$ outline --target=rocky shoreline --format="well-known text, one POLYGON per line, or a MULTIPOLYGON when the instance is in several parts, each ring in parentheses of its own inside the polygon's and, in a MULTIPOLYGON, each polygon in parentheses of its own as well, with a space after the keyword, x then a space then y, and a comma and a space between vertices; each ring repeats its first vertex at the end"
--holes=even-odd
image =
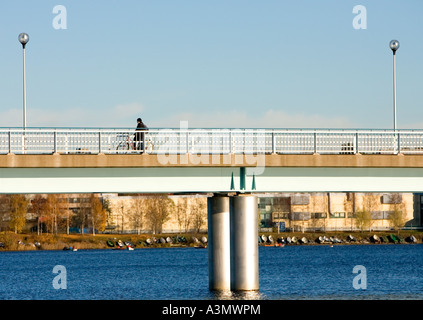
POLYGON ((305 244, 305 245, 320 244, 372 244, 390 243, 394 244, 409 243, 411 244, 422 243, 422 237, 418 238, 413 234, 402 236, 397 235, 390 233, 392 234, 382 235, 373 234, 370 236, 360 236, 349 234, 345 237, 333 236, 321 235, 314 238, 306 235, 298 236, 278 236, 275 240, 274 236, 262 234, 259 238, 259 245, 263 245, 267 246, 272 245, 276 245, 274 246, 305 244))
MULTIPOLYGON (((56 235, 48 234, 39 235, 35 234, 17 234, 10 232, 0 232, 0 251, 58 250, 89 249, 108 249, 159 248, 186 247, 207 248, 208 243, 207 234, 164 234, 160 235, 144 234, 139 235, 125 234, 99 234, 95 235, 81 234, 64 235, 60 234, 56 235)), ((299 232, 293 233, 259 233, 258 242, 259 246, 313 245, 336 245, 369 244, 414 244, 423 243, 423 232, 417 231, 402 231, 399 235, 387 232, 367 232, 363 233, 359 232, 351 233, 338 232, 330 233, 303 233, 299 232)))

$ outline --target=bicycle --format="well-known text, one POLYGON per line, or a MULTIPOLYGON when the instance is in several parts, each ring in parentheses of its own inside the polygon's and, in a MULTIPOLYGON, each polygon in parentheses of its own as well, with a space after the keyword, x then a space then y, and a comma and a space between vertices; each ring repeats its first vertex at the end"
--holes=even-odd
MULTIPOLYGON (((140 143, 138 144, 142 145, 142 141, 138 141, 134 142, 130 135, 127 135, 126 139, 119 142, 119 143, 116 149, 118 151, 137 151, 135 142, 136 143, 140 143)), ((146 140, 145 150, 137 150, 142 152, 144 151, 148 154, 150 154, 153 150, 154 145, 153 144, 152 140, 148 137, 146 140)), ((122 135, 121 135, 117 137, 122 139, 123 135, 122 135)))
MULTIPOLYGON (((127 135, 126 139, 119 142, 119 143, 116 149, 118 151, 122 151, 135 150, 134 142, 133 141, 130 136, 131 135, 127 135)), ((122 134, 120 137, 118 135, 118 139, 122 137, 122 134)))

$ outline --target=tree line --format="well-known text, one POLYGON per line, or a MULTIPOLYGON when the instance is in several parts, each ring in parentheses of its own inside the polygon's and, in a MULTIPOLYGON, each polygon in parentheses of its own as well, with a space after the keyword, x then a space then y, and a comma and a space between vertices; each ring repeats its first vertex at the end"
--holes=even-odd
MULTIPOLYGON (((139 234, 142 230, 147 230, 154 234, 161 234, 165 223, 172 219, 178 226, 179 230, 186 232, 192 231, 199 232, 206 223, 207 215, 206 198, 184 197, 179 198, 176 202, 166 195, 149 195, 151 196, 139 197, 135 196, 130 199, 120 201, 113 211, 114 218, 116 221, 116 215, 119 214, 119 207, 122 211, 119 215, 127 219, 125 225, 129 225, 139 234)), ((112 224, 110 215, 108 225, 112 224)), ((123 222, 120 227, 123 228, 123 222)))
POLYGON ((32 229, 38 233, 49 233, 53 234, 62 233, 69 234, 73 228, 78 228, 82 234, 86 228, 90 228, 93 234, 105 231, 107 226, 113 225, 116 221, 117 215, 122 221, 118 224, 121 229, 114 230, 118 232, 124 232, 124 226, 136 231, 138 234, 146 230, 156 234, 162 233, 164 224, 173 218, 181 231, 187 232, 192 231, 198 232, 206 225, 207 213, 207 207, 205 198, 179 198, 176 202, 166 195, 152 195, 146 196, 134 195, 128 199, 115 201, 113 206, 109 199, 103 199, 95 194, 80 194, 74 203, 72 196, 61 194, 33 195, 11 194, 9 195, 0 195, 0 218, 2 230, 8 229, 18 233, 23 231, 27 222, 29 212, 32 216, 32 220, 36 219, 36 225, 32 229))
POLYGON ((38 234, 45 233, 58 234, 60 231, 69 234, 71 227, 79 227, 82 231, 88 227, 92 228, 93 235, 96 231, 104 231, 106 224, 106 211, 99 197, 94 194, 87 195, 84 202, 77 208, 72 210, 68 198, 60 194, 54 194, 42 195, 38 194, 33 197, 21 194, 13 194, 9 195, 2 195, 0 199, 0 211, 3 228, 5 223, 8 228, 16 233, 22 232, 27 222, 27 214, 30 212, 37 221, 36 230, 38 234))

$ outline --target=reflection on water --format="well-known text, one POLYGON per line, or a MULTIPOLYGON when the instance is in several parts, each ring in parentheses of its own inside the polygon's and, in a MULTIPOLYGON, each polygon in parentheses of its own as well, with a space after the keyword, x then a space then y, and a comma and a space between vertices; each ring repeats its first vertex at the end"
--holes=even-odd
POLYGON ((225 290, 217 291, 217 290, 211 292, 211 299, 218 300, 260 300, 265 299, 265 298, 264 294, 259 291, 237 291, 225 290))

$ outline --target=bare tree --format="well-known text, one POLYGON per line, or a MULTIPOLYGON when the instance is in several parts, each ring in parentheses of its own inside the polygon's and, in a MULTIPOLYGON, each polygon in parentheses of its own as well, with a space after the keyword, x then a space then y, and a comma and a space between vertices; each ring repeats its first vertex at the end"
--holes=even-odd
POLYGON ((325 224, 327 213, 327 208, 328 202, 327 202, 325 194, 319 193, 314 193, 310 200, 309 209, 313 214, 311 215, 311 219, 309 224, 315 229, 318 228, 322 228, 325 230, 325 224))
POLYGON ((347 193, 344 200, 344 211, 346 214, 346 218, 348 218, 349 213, 350 215, 350 222, 351 232, 353 229, 353 217, 355 216, 354 212, 355 208, 355 195, 352 193, 347 193))
POLYGON ((74 209, 75 213, 72 218, 72 224, 75 226, 79 226, 80 228, 80 233, 82 234, 84 233, 84 229, 87 223, 88 218, 90 214, 91 208, 90 210, 89 198, 80 195, 79 203, 79 207, 74 209))
POLYGON ((46 198, 39 194, 38 194, 32 199, 31 203, 32 207, 32 212, 36 215, 37 219, 37 233, 39 236, 41 230, 42 233, 40 222, 42 217, 42 216, 45 211, 46 202, 46 198))
POLYGON ((65 212, 67 207, 65 203, 64 198, 57 194, 48 194, 46 200, 45 205, 43 209, 45 210, 42 215, 46 218, 46 222, 47 230, 50 230, 50 232, 57 234, 58 228, 59 218, 61 218, 65 212))
POLYGON ((147 206, 147 200, 139 197, 136 197, 131 200, 130 220, 132 221, 133 225, 137 231, 138 235, 142 229, 144 225, 145 219, 145 214, 147 206))

